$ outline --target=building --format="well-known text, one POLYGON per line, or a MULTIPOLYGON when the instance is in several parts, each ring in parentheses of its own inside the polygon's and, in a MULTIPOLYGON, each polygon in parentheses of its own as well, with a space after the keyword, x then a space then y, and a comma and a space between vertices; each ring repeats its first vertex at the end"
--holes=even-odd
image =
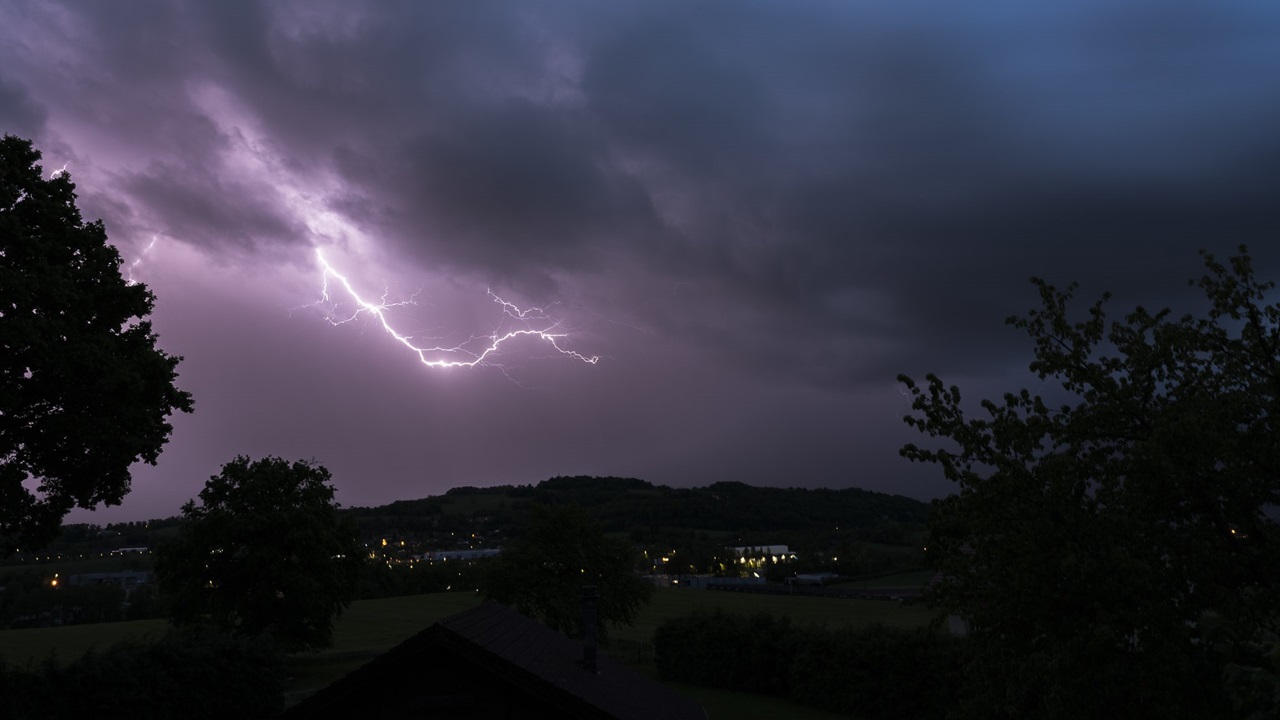
POLYGON ((66 580, 66 584, 72 586, 83 586, 110 583, 120 585, 128 590, 151 581, 151 571, 120 571, 113 572, 83 573, 69 576, 66 580))
POLYGON ((574 641, 499 603, 491 601, 440 621, 286 711, 282 717, 292 720, 339 717, 380 718, 532 719, 555 718, 614 720, 705 720, 706 714, 699 704, 605 656, 597 656, 592 642, 574 641))
POLYGON ((728 548, 732 555, 731 561, 751 569, 757 569, 780 563, 787 563, 796 560, 797 554, 786 545, 763 545, 759 546, 739 546, 728 548))
POLYGON ((495 557, 501 554, 501 548, 486 549, 446 550, 437 550, 414 556, 414 560, 427 562, 442 561, 455 561, 472 560, 495 557))

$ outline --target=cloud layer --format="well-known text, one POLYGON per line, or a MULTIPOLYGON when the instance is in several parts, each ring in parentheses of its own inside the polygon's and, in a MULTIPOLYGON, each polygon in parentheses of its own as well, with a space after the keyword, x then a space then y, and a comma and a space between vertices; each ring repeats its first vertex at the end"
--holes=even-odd
POLYGON ((859 485, 925 497, 947 488, 895 458, 904 435, 894 374, 934 371, 992 390, 1019 381, 1027 344, 1000 321, 1032 304, 1029 275, 1116 291, 1118 304, 1186 304, 1185 279, 1198 273, 1195 250, 1252 245, 1263 272, 1276 277, 1280 165, 1280 12, 1266 4, 1215 6, 1189 2, 1079 3, 1055 10, 1011 2, 557 3, 154 2, 119 4, 84 2, 25 4, 0 9, 0 129, 34 139, 52 168, 68 162, 87 217, 102 217, 127 258, 139 258, 154 235, 162 241, 137 271, 158 293, 157 325, 183 352, 198 414, 178 430, 154 481, 188 496, 233 453, 313 454, 351 479, 349 503, 440 492, 448 483, 530 482, 560 471, 642 475, 658 482, 859 485), (294 309, 315 300, 313 247, 343 253, 370 286, 437 289, 435 315, 414 322, 487 329, 485 288, 554 309, 581 342, 608 356, 599 367, 572 367, 535 356, 520 386, 498 373, 424 374, 373 329, 328 328, 294 309))

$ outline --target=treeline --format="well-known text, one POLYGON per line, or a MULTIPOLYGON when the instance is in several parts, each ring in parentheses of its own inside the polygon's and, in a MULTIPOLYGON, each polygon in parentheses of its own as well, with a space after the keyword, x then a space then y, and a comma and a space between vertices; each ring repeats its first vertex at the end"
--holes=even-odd
POLYGON ((761 544, 784 543, 811 548, 824 548, 855 541, 904 546, 916 545, 928 520, 929 505, 914 499, 857 489, 813 489, 756 487, 736 482, 719 482, 703 488, 670 488, 634 478, 575 476, 550 478, 536 485, 454 488, 440 496, 397 502, 374 508, 354 507, 343 511, 354 515, 366 536, 475 532, 518 533, 527 524, 532 504, 577 505, 584 508, 612 534, 623 534, 636 544, 660 543, 673 536, 699 532, 724 544, 761 544))
POLYGON ((662 679, 708 687, 775 695, 806 705, 865 718, 941 718, 947 715, 958 696, 966 650, 964 641, 926 628, 904 629, 875 625, 859 629, 837 629, 793 623, 790 619, 765 613, 745 617, 717 611, 697 611, 686 617, 669 619, 654 634, 655 664, 662 679))
MULTIPOLYGON (((42 627, 137 620, 168 617, 168 599, 161 594, 156 584, 148 583, 126 588, 116 583, 106 582, 78 586, 70 585, 51 586, 47 579, 31 570, 8 577, 6 586, 0 587, 0 629, 42 627)), ((356 599, 369 599, 475 589, 481 586, 488 563, 484 560, 445 563, 389 566, 382 562, 369 561, 362 567, 356 599)))
POLYGON ((477 589, 483 585, 484 574, 490 566, 488 558, 469 561, 443 562, 433 564, 401 565, 388 565, 378 562, 369 562, 362 568, 357 599, 369 599, 477 589))
MULTIPOLYGON (((869 720, 959 719, 1023 716, 1011 709, 1026 699, 990 690, 989 645, 970 636, 956 637, 929 627, 907 629, 878 626, 838 629, 796 623, 787 618, 765 613, 748 616, 726 614, 718 609, 666 620, 653 634, 655 668, 663 679, 706 687, 776 695, 798 703, 869 720)), ((1214 649, 1226 660, 1217 671, 1204 667, 1196 680, 1177 692, 1154 697, 1136 657, 1125 663, 1111 665, 1103 678, 1086 679, 1077 671, 1061 679, 1070 692, 1052 691, 1043 685, 1032 686, 1036 701, 1057 709, 1072 707, 1071 717, 1183 717, 1264 720, 1280 717, 1280 688, 1275 671, 1277 644, 1271 634, 1268 643, 1224 642, 1214 649)), ((1178 658, 1164 657, 1170 668, 1177 669, 1178 658)), ((1025 672, 1040 671, 1029 657, 1025 672)))
POLYGON ((634 545, 667 555, 677 549, 680 565, 666 572, 722 574, 731 570, 724 547, 784 544, 799 555, 799 561, 761 571, 773 581, 797 572, 831 572, 848 577, 928 567, 922 544, 929 506, 909 498, 855 489, 762 488, 735 482, 721 482, 702 488, 681 489, 659 486, 634 478, 577 476, 551 478, 536 485, 455 488, 440 496, 392 503, 383 507, 346 509, 355 517, 364 536, 445 548, 464 539, 490 547, 522 535, 533 506, 581 506, 612 535, 624 537, 634 545))
POLYGON ((30 570, 10 575, 0 589, 0 628, 41 627, 134 620, 165 617, 165 610, 157 588, 151 584, 138 585, 127 590, 116 583, 97 583, 78 586, 63 584, 55 587, 41 574, 30 570))
MULTIPOLYGON (((517 533, 528 523, 532 503, 583 506, 611 534, 624 534, 635 543, 662 542, 666 537, 692 533, 751 544, 783 543, 827 547, 855 541, 888 545, 914 546, 925 528, 930 506, 911 498, 857 489, 817 489, 757 487, 737 482, 719 482, 702 488, 671 488, 634 478, 574 476, 550 478, 535 485, 453 488, 442 495, 394 502, 379 507, 347 507, 339 512, 355 518, 365 538, 398 537, 461 536, 476 532, 502 536, 517 533)), ((124 547, 154 547, 175 534, 182 519, 175 517, 106 525, 64 524, 60 537, 39 552, 41 556, 95 555, 124 547)))

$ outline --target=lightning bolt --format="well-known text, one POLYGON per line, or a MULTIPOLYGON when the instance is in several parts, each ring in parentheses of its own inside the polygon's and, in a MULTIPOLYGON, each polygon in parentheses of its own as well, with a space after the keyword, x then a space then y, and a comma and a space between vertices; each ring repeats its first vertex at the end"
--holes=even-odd
POLYGON ((331 325, 340 326, 366 316, 377 322, 387 334, 417 356, 422 364, 432 368, 474 367, 482 365, 502 366, 495 361, 505 344, 520 338, 529 338, 543 342, 560 354, 594 366, 600 357, 584 355, 562 345, 569 334, 560 330, 560 324, 540 308, 523 309, 488 291, 490 298, 501 307, 503 316, 520 323, 521 327, 503 331, 500 327, 488 335, 471 337, 461 344, 428 346, 415 341, 414 337, 394 328, 388 311, 393 308, 416 304, 416 294, 407 301, 390 302, 385 292, 377 303, 362 298, 348 278, 329 263, 320 249, 316 249, 316 258, 322 270, 321 300, 315 304, 326 308, 326 319, 331 325), (355 309, 346 314, 338 314, 337 310, 342 304, 330 297, 339 290, 333 288, 340 288, 355 309))
POLYGON ((51 172, 49 178, 51 180, 55 178, 59 175, 63 175, 67 174, 67 166, 70 162, 67 162, 60 168, 51 172))
POLYGON ((155 246, 158 240, 158 234, 153 234, 151 241, 128 266, 126 284, 132 286, 139 282, 134 276, 134 270, 143 262, 146 257, 155 246))

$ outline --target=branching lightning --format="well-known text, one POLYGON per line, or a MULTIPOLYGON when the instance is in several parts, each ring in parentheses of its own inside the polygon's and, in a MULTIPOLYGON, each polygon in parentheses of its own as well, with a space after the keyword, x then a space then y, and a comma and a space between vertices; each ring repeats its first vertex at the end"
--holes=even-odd
POLYGON ((55 179, 58 176, 67 174, 67 167, 69 163, 64 163, 62 167, 58 169, 51 172, 49 178, 51 180, 55 179))
POLYGON ((416 294, 408 300, 395 302, 388 301, 388 293, 384 293, 377 302, 366 300, 359 294, 345 275, 337 271, 317 248, 316 257, 322 271, 321 300, 315 304, 325 309, 327 322, 335 326, 343 325, 364 317, 373 319, 396 341, 414 353, 422 364, 434 368, 471 367, 482 365, 503 366, 496 360, 504 345, 520 338, 527 338, 543 342, 558 353, 588 364, 596 364, 600 357, 584 355, 564 346, 568 333, 560 329, 560 323, 540 308, 522 309, 489 291, 489 297, 502 308, 502 315, 518 324, 517 328, 504 330, 500 327, 487 335, 473 336, 460 344, 431 346, 418 342, 414 336, 396 329, 389 315, 389 309, 417 304, 416 294), (345 293, 345 303, 334 299, 331 295, 340 291, 345 293), (348 303, 355 308, 345 314, 337 311, 348 303))

